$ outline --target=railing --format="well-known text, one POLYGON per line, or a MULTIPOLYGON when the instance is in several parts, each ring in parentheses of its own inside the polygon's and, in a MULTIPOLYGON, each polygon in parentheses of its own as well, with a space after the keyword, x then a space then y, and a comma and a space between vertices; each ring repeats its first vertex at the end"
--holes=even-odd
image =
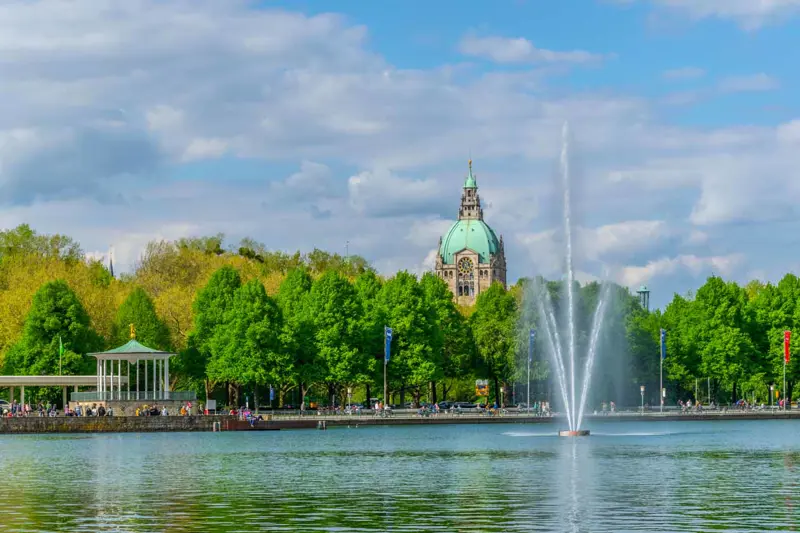
POLYGON ((166 392, 140 391, 139 392, 133 391, 108 391, 104 392, 74 392, 70 393, 70 401, 75 402, 106 401, 196 401, 196 393, 193 391, 170 391, 166 392))

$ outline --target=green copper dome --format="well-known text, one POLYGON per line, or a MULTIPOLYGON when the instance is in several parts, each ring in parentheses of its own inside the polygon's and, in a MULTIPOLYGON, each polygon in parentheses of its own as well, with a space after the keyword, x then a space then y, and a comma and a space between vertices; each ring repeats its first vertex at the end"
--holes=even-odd
POLYGON ((479 263, 489 263, 490 255, 496 254, 499 249, 499 242, 493 230, 482 220, 464 219, 454 223, 442 239, 439 251, 444 264, 454 264, 454 258, 455 254, 465 249, 471 250, 479 254, 479 263))

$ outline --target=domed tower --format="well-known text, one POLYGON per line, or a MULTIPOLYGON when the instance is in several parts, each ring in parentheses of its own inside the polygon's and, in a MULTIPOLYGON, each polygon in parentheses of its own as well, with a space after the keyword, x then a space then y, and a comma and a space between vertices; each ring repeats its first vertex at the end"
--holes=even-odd
POLYGON ((468 173, 463 188, 458 219, 440 240, 435 268, 436 274, 447 282, 458 303, 462 305, 470 305, 474 303, 477 295, 489 288, 494 281, 506 286, 506 265, 502 235, 498 240, 494 231, 484 221, 476 179, 472 171, 472 161, 470 160, 468 173))

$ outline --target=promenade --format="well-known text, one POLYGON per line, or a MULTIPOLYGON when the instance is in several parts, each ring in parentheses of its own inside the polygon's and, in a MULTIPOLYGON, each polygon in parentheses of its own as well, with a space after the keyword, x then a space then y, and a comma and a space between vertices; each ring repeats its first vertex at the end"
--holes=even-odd
MULTIPOLYGON (((302 429, 325 429, 341 427, 352 428, 374 426, 418 425, 491 424, 542 424, 555 430, 566 425, 566 418, 558 414, 551 416, 535 416, 510 410, 492 415, 485 413, 440 414, 421 417, 416 410, 405 410, 386 416, 376 416, 372 413, 346 415, 285 413, 281 414, 261 413, 262 420, 249 421, 226 415, 206 416, 96 417, 28 417, 0 418, 0 434, 83 433, 110 433, 181 432, 212 431, 268 431, 302 429)), ((727 421, 800 419, 800 410, 781 411, 777 410, 749 411, 722 410, 687 413, 671 412, 640 412, 630 411, 611 414, 592 414, 585 417, 586 422, 593 424, 621 422, 727 421)))

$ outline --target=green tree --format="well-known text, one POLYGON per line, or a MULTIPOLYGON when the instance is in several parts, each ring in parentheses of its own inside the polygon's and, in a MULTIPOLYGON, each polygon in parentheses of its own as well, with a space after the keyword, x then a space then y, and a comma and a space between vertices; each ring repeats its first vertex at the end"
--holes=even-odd
POLYGON ((365 354, 361 351, 360 325, 362 312, 359 300, 353 286, 346 278, 335 272, 329 270, 313 283, 308 300, 308 315, 313 326, 316 352, 324 380, 328 387, 328 398, 341 391, 344 387, 365 382, 369 377, 367 373, 369 369, 365 354))
POLYGON ((27 224, 22 224, 11 230, 0 231, 0 258, 12 255, 25 255, 30 254, 48 258, 56 258, 68 261, 78 261, 83 259, 83 252, 78 244, 72 238, 58 234, 52 235, 40 235, 27 224))
POLYGON ((360 326, 361 350, 365 357, 368 366, 367 373, 370 378, 366 383, 365 397, 368 402, 372 396, 371 386, 374 379, 382 368, 384 344, 384 332, 385 320, 380 306, 377 299, 382 286, 382 280, 371 270, 367 270, 358 276, 353 284, 362 308, 362 317, 360 326))
POLYGON ((423 290, 416 278, 404 270, 385 283, 378 295, 377 300, 387 325, 393 328, 393 340, 391 356, 387 371, 390 387, 400 390, 401 403, 405 401, 404 395, 407 389, 412 392, 415 405, 419 405, 422 392, 431 381, 439 381, 443 376, 441 342, 441 333, 437 331, 437 315, 433 308, 429 306, 423 290))
POLYGON ((480 294, 476 300, 475 311, 470 318, 470 323, 474 336, 482 372, 490 379, 494 381, 494 392, 496 404, 501 405, 500 390, 500 383, 504 384, 515 375, 515 334, 517 310, 513 295, 509 293, 499 284, 493 284, 490 288, 480 294))
POLYGON ((274 300, 267 295, 263 285, 259 280, 251 280, 236 290, 232 304, 225 314, 224 325, 215 329, 215 333, 211 341, 211 357, 207 369, 209 380, 224 381, 241 384, 265 385, 269 383, 281 383, 291 381, 293 366, 290 355, 286 353, 280 336, 282 327, 280 310, 274 300))
MULTIPOLYGON (((306 268, 302 267, 290 270, 278 289, 277 302, 281 309, 283 317, 283 333, 284 351, 293 355, 294 380, 299 389, 300 401, 303 402, 309 388, 314 383, 320 381, 324 378, 321 367, 316 358, 314 331, 313 323, 308 312, 308 301, 313 281, 306 268)), ((288 389, 291 383, 282 381, 279 391, 279 402, 288 389)))
MULTIPOLYGON (((427 273, 419 280, 425 299, 426 306, 434 313, 436 326, 434 330, 435 336, 431 340, 432 349, 441 351, 438 358, 441 366, 442 386, 442 400, 447 399, 447 394, 455 381, 465 378, 472 373, 475 353, 474 340, 466 319, 459 311, 455 304, 453 296, 444 280, 432 273, 427 273)), ((432 382, 432 393, 431 402, 435 403, 437 399, 435 382, 432 382)))
POLYGON ((134 326, 137 340, 146 346, 165 351, 170 349, 170 332, 166 325, 158 316, 152 300, 145 290, 140 287, 136 287, 130 293, 117 311, 114 324, 112 347, 123 345, 130 339, 130 325, 134 326))
MULTIPOLYGON (((12 346, 5 359, 5 374, 30 375, 67 375, 94 374, 95 367, 93 359, 84 355, 102 349, 104 341, 91 327, 89 316, 74 292, 63 279, 44 283, 34 295, 32 305, 26 317, 22 337, 12 346), (60 357, 60 349, 63 345, 63 353, 60 357)), ((40 398, 54 399, 59 395, 53 391, 42 391, 40 398)))
POLYGON ((224 266, 216 271, 205 286, 198 292, 193 303, 194 320, 193 329, 189 335, 188 347, 181 356, 184 360, 179 363, 182 370, 192 372, 193 376, 204 381, 206 393, 208 399, 213 383, 206 371, 209 362, 214 354, 212 341, 219 327, 224 325, 227 317, 227 313, 231 309, 236 292, 241 286, 241 279, 238 271, 230 266, 224 266))

